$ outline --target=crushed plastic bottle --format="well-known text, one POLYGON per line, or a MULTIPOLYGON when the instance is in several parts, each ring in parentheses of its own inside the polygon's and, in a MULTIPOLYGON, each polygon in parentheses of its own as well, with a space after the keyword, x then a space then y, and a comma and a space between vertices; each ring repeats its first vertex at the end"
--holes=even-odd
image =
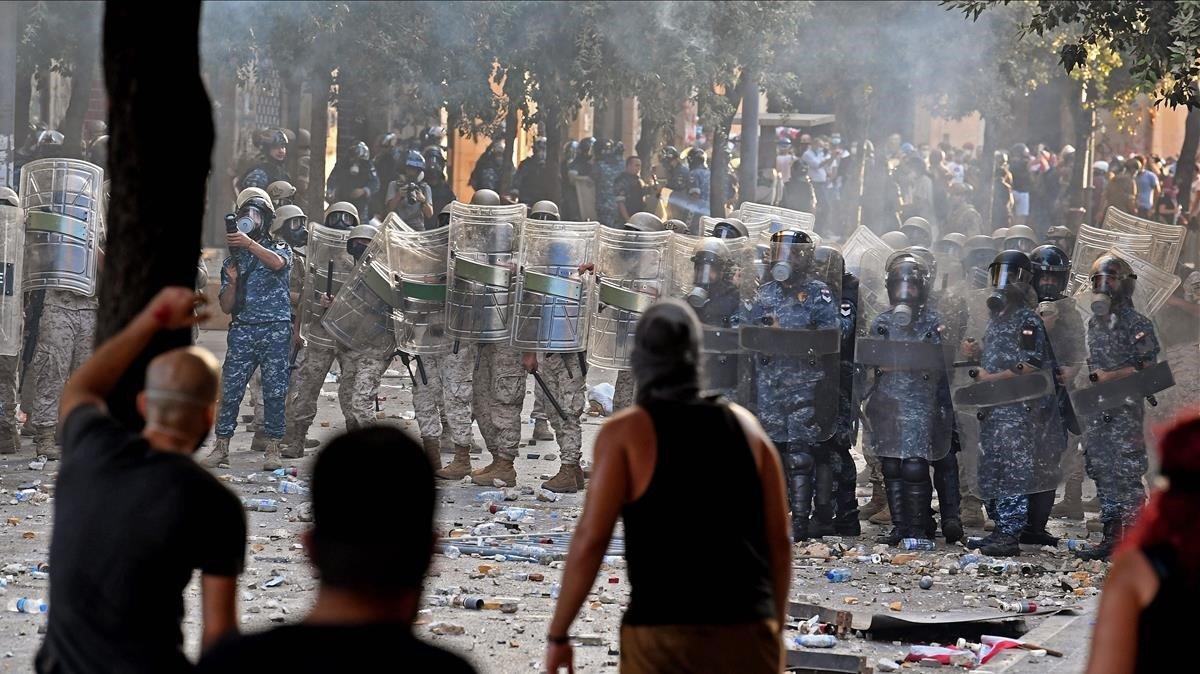
POLYGON ((243 502, 245 509, 252 512, 276 512, 279 507, 275 499, 244 499, 243 502))
POLYGON ((26 598, 22 597, 10 600, 7 604, 7 609, 9 612, 22 613, 46 613, 48 610, 48 606, 42 598, 26 598))
POLYGON ((798 636, 793 638, 793 643, 797 646, 807 648, 832 648, 837 646, 838 640, 836 636, 825 634, 808 634, 798 636))
POLYGON ((295 494, 300 495, 307 494, 309 490, 303 485, 296 482, 288 481, 284 480, 279 483, 278 488, 278 492, 284 494, 295 494))
POLYGON ((987 559, 981 555, 974 553, 969 553, 961 556, 958 561, 959 568, 962 568, 970 564, 979 564, 984 562, 987 559))
POLYGON ((461 557, 461 551, 457 546, 450 545, 445 548, 443 552, 444 556, 451 559, 457 559, 461 557))
POLYGON ((300 473, 296 467, 288 467, 276 469, 271 473, 277 477, 296 477, 300 473))
POLYGON ((554 583, 551 587, 550 593, 552 599, 558 599, 560 594, 561 589, 561 585, 558 583, 554 583))
POLYGON ((526 517, 534 514, 533 510, 526 508, 512 507, 503 509, 500 514, 506 519, 511 522, 519 522, 526 517))
POLYGON ((900 547, 905 550, 912 550, 931 551, 936 549, 936 545, 934 541, 929 539, 915 538, 903 538, 900 543, 900 547))
POLYGON ((852 573, 850 569, 846 568, 837 568, 828 570, 825 574, 825 576, 831 583, 840 583, 849 581, 852 577, 852 573))
POLYGON ((474 498, 474 502, 481 502, 494 501, 499 502, 505 500, 504 492, 499 490, 486 490, 476 494, 474 498))

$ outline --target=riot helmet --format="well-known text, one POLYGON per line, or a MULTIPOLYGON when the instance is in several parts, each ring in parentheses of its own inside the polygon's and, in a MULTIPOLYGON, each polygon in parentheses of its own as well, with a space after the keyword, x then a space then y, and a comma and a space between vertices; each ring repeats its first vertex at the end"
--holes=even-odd
POLYGON ((802 280, 811 267, 815 246, 809 233, 799 229, 788 229, 772 233, 770 247, 770 275, 776 281, 781 282, 802 280))
POLYGON ((333 204, 325 211, 323 222, 325 226, 339 230, 349 230, 359 225, 359 217, 357 209, 351 202, 340 201, 333 204))
POLYGON ((557 205, 553 201, 547 200, 542 200, 537 202, 531 207, 529 217, 530 219, 539 220, 555 221, 560 220, 560 211, 557 205))
POLYGON ((931 250, 925 247, 913 245, 894 252, 888 257, 885 266, 885 270, 891 267, 893 263, 904 257, 910 257, 921 261, 923 269, 928 275, 926 280, 932 285, 932 281, 937 278, 937 261, 935 256, 931 250))
POLYGON ((885 283, 889 301, 893 308, 893 322, 898 326, 904 327, 912 323, 915 309, 924 305, 928 298, 928 283, 930 272, 921 259, 913 255, 901 255, 893 260, 887 265, 885 283))
POLYGON ((277 128, 268 130, 261 135, 259 145, 263 150, 268 151, 278 148, 285 148, 290 144, 287 136, 282 129, 277 128))
POLYGON ((269 231, 274 218, 275 210, 270 198, 265 191, 258 188, 247 188, 238 194, 236 215, 227 227, 228 232, 237 231, 256 239, 269 231))
POLYGON ((680 152, 676 147, 668 145, 660 151, 660 160, 666 164, 672 164, 677 163, 680 158, 680 152))
POLYGON ((711 296, 711 286, 724 279, 731 253, 723 240, 710 237, 705 237, 697 246, 691 259, 694 271, 693 286, 687 295, 686 300, 694 308, 699 309, 708 304, 711 296))
POLYGON ((1035 232, 1032 228, 1024 225, 1015 225, 1008 228, 1003 245, 1005 250, 1019 250, 1027 254, 1031 253, 1038 245, 1035 232))
POLYGON ((987 268, 995 257, 994 244, 990 236, 982 235, 975 235, 966 240, 963 247, 963 264, 972 286, 976 288, 983 288, 987 286, 988 280, 987 268))
POLYGON ((14 207, 20 207, 19 199, 17 193, 11 188, 4 186, 0 186, 0 203, 5 203, 14 207))
POLYGON ((591 159, 593 147, 596 142, 595 137, 583 137, 578 143, 577 150, 577 158, 582 161, 587 161, 591 159))
POLYGON ((301 208, 293 204, 289 204, 278 207, 275 215, 276 231, 280 232, 280 236, 290 247, 297 248, 306 246, 308 236, 307 219, 301 208))
POLYGON ((562 160, 565 164, 569 164, 575 160, 579 152, 579 142, 572 140, 564 145, 562 160))
POLYGON ((370 155, 369 149, 365 143, 361 141, 358 141, 349 148, 349 157, 354 160, 363 161, 369 159, 370 155))
POLYGON ((1092 290, 1091 309, 1096 316, 1103 316, 1111 313, 1113 305, 1127 304, 1132 301, 1137 277, 1127 261, 1113 254, 1103 254, 1092 264, 1090 277, 1092 290))
POLYGON ((961 258, 965 236, 960 234, 959 237, 952 238, 948 235, 933 243, 932 250, 937 254, 949 256, 956 258, 961 258))
POLYGON ((663 224, 663 230, 690 235, 692 232, 688 225, 681 220, 677 219, 668 219, 663 224))
POLYGON ((734 218, 727 218, 716 223, 713 228, 712 236, 718 238, 732 238, 749 237, 749 231, 741 220, 734 218))
POLYGON ((818 245, 814 250, 812 267, 813 271, 813 276, 824 282, 831 288, 836 288, 841 286, 845 270, 844 259, 837 247, 830 245, 818 245))
POLYGON ((1004 251, 1004 242, 1007 237, 1008 227, 1001 227, 994 230, 991 236, 993 243, 993 247, 996 252, 1000 252, 1004 251))
POLYGON ((902 249, 910 245, 907 235, 897 229, 883 234, 881 238, 885 244, 895 250, 902 249))
POLYGON ((444 151, 440 146, 432 145, 424 149, 423 157, 426 168, 432 172, 439 172, 446 166, 446 160, 444 151))
POLYGON ((707 159, 705 151, 699 147, 694 147, 687 153, 687 161, 690 169, 695 169, 702 168, 706 165, 707 159))
POLYGON ((291 204, 297 191, 295 187, 287 181, 280 180, 271 183, 267 186, 266 191, 273 203, 277 208, 284 205, 291 204))
POLYGON ((624 157, 626 148, 622 140, 618 140, 614 143, 613 150, 613 154, 618 157, 624 157))
POLYGON ((346 245, 346 250, 356 261, 359 260, 370 244, 372 240, 378 232, 378 228, 370 224, 360 224, 351 229, 346 245))
POLYGON ((472 196, 471 201, 471 205, 488 206, 501 206, 501 201, 499 196, 495 191, 487 189, 476 190, 472 196))
POLYGON ((604 139, 598 139, 595 143, 595 152, 597 157, 602 158, 608 157, 612 154, 614 145, 612 140, 606 138, 604 139))
POLYGON ((106 167, 108 158, 108 146, 109 136, 106 134, 97 137, 93 140, 88 149, 88 160, 95 165, 102 167, 106 167))
POLYGON ((994 312, 998 312, 1011 303, 1021 302, 1033 279, 1032 266, 1028 255, 1018 250, 1008 250, 997 254, 989 266, 990 287, 994 290, 987 300, 987 307, 994 312))
POLYGON ((1071 262, 1067 253, 1057 246, 1050 243, 1036 247, 1029 255, 1033 271, 1033 285, 1038 297, 1039 301, 1051 301, 1061 299, 1066 293, 1070 278, 1071 262))
POLYGON ((654 214, 644 211, 633 214, 623 228, 628 230, 646 232, 656 232, 664 230, 664 224, 661 218, 654 214))
POLYGON ((425 160, 422 154, 415 150, 409 150, 406 154, 403 168, 405 176, 410 182, 419 182, 423 180, 426 165, 425 160))
POLYGON ((915 216, 907 219, 901 226, 900 231, 904 233, 911 245, 914 245, 927 247, 932 244, 932 229, 928 221, 924 217, 915 216))
POLYGON ((437 217, 438 223, 438 227, 448 226, 450 224, 451 214, 451 208, 448 203, 440 212, 437 217))
POLYGON ((1045 243, 1052 244, 1069 253, 1074 251, 1076 237, 1070 228, 1063 226, 1055 226, 1048 229, 1045 238, 1045 243))

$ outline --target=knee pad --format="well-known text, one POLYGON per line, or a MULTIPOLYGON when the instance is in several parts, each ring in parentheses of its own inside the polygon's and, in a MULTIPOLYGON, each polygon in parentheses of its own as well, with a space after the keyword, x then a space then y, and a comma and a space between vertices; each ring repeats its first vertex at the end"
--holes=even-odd
POLYGON ((787 455, 787 462, 790 469, 799 474, 812 474, 814 469, 815 463, 812 455, 807 452, 792 452, 787 455))
POLYGON ((896 480, 901 479, 902 469, 902 462, 899 458, 885 457, 880 457, 880 466, 883 477, 888 480, 896 480))
POLYGON ((929 464, 926 460, 917 458, 908 458, 903 460, 901 471, 901 478, 908 482, 923 482, 929 480, 929 464))

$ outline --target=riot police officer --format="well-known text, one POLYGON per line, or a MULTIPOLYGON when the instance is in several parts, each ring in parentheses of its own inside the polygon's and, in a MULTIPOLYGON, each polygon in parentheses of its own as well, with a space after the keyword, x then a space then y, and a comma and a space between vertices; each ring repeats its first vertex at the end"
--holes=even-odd
POLYGON ((702 148, 694 147, 687 154, 689 181, 688 193, 692 218, 688 222, 697 222, 700 216, 709 214, 711 179, 711 173, 707 165, 707 156, 702 148))
POLYGON ((469 178, 468 185, 477 191, 498 191, 500 187, 502 163, 506 160, 506 142, 502 139, 496 139, 490 144, 485 152, 478 160, 469 178))
POLYGON ((364 142, 359 141, 349 145, 347 151, 337 162, 329 175, 326 191, 326 200, 332 202, 348 202, 354 205, 359 220, 369 220, 371 215, 370 209, 371 197, 379 191, 381 186, 374 163, 371 161, 368 147, 364 142))
POLYGON ((557 169, 547 162, 548 155, 547 140, 543 137, 539 137, 533 142, 533 154, 521 162, 514 175, 510 195, 519 202, 531 205, 544 200, 548 200, 551 195, 551 184, 557 169))
POLYGON ((619 212, 616 200, 616 192, 618 185, 618 179, 623 171, 623 158, 615 152, 615 144, 610 140, 604 139, 596 142, 597 156, 593 174, 595 183, 597 220, 602 224, 608 226, 618 226, 619 212))
POLYGON ((287 156, 289 141, 287 136, 282 129, 272 129, 261 136, 259 140, 260 155, 254 165, 240 179, 237 186, 239 192, 250 187, 265 189, 272 183, 279 181, 292 182, 286 171, 284 164, 287 156))

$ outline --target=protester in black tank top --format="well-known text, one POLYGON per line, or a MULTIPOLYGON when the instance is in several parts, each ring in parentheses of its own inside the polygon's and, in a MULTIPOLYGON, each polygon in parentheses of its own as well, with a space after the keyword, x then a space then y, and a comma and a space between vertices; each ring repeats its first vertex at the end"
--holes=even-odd
POLYGON ((779 456, 754 418, 747 411, 729 403, 700 398, 698 373, 700 326, 692 310, 680 301, 666 300, 651 306, 638 323, 633 356, 633 372, 638 384, 637 405, 608 419, 596 440, 593 475, 583 514, 572 541, 559 600, 549 631, 545 669, 553 673, 573 662, 568 630, 591 587, 618 517, 623 517, 631 596, 621 631, 621 672, 704 671, 776 672, 782 669, 781 626, 784 618, 791 567, 786 496, 779 456), (699 513, 696 488, 719 483, 730 496, 717 508, 699 513), (681 540, 704 540, 709 562, 701 569, 685 559, 677 543, 681 540), (720 582, 712 583, 711 569, 720 569, 720 582))
POLYGON ((1088 667, 1088 673, 1166 672, 1187 670, 1179 647, 1193 637, 1193 625, 1183 618, 1200 600, 1200 410, 1194 408, 1179 419, 1160 439, 1161 473, 1167 479, 1167 487, 1155 490, 1139 515, 1135 527, 1128 531, 1110 566, 1101 597, 1088 667))

